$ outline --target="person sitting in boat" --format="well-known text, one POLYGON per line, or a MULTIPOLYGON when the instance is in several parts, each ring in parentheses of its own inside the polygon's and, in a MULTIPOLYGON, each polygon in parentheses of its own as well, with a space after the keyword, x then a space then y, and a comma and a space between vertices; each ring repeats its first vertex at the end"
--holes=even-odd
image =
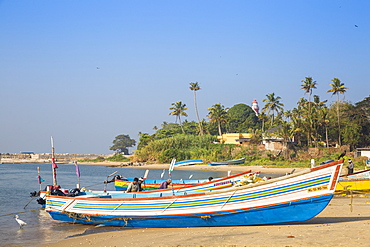
POLYGON ((348 173, 347 175, 353 174, 354 168, 354 164, 350 158, 348 161, 348 167, 347 165, 348 173))
POLYGON ((63 193, 60 189, 61 188, 60 185, 56 185, 52 188, 54 189, 51 191, 51 195, 64 196, 65 196, 67 195, 63 193))
POLYGON ((136 177, 135 177, 132 183, 129 184, 127 189, 126 192, 126 193, 135 192, 140 192, 141 190, 141 184, 139 184, 139 179, 136 177))
POLYGON ((145 178, 141 177, 140 177, 138 181, 138 184, 140 188, 139 187, 139 191, 140 191, 144 190, 142 188, 142 183, 144 182, 145 178))
POLYGON ((211 181, 213 180, 213 177, 209 177, 208 180, 211 181))
POLYGON ((167 180, 161 183, 159 189, 167 189, 168 187, 168 185, 170 185, 172 181, 171 179, 167 179, 167 180))

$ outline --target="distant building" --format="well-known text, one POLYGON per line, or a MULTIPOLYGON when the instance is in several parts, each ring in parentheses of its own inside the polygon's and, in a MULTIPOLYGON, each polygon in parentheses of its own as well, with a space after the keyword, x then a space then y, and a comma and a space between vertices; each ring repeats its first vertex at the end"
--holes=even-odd
POLYGON ((276 151, 280 151, 284 149, 284 147, 283 143, 284 139, 277 136, 274 132, 278 131, 281 127, 280 125, 275 127, 274 127, 265 131, 265 132, 263 135, 263 140, 262 142, 265 147, 266 150, 276 151))
POLYGON ((370 159, 370 148, 356 148, 355 154, 355 158, 356 157, 364 156, 370 159))
POLYGON ((253 134, 249 133, 229 133, 225 134, 221 135, 223 136, 218 136, 217 139, 221 142, 227 144, 232 144, 245 145, 250 143, 251 139, 253 136, 253 134))

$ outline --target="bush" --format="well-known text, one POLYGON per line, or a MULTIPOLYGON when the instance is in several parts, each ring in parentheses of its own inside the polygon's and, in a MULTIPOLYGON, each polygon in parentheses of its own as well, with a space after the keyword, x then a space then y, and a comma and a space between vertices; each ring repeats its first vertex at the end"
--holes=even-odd
POLYGON ((106 159, 107 161, 118 162, 126 162, 130 161, 130 159, 126 157, 121 154, 115 154, 115 155, 106 159))

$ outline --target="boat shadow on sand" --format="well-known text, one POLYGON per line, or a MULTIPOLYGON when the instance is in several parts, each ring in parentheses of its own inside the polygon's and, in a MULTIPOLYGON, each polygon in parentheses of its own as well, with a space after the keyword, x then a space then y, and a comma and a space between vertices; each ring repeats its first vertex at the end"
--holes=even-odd
MULTIPOLYGON (((334 216, 332 217, 323 217, 317 216, 305 222, 294 222, 275 224, 265 225, 243 226, 226 226, 225 228, 232 227, 244 227, 249 228, 259 226, 276 226, 276 227, 284 225, 309 225, 326 226, 331 224, 342 223, 356 222, 365 221, 370 221, 370 216, 361 216, 353 217, 355 216, 341 217, 334 216)), ((140 229, 144 229, 146 228, 135 227, 137 228, 130 227, 126 227, 108 226, 100 225, 98 226, 90 226, 92 227, 87 229, 82 233, 72 235, 66 238, 71 238, 81 236, 85 236, 99 233, 108 232, 123 231, 140 229)), ((216 228, 223 228, 225 227, 213 227, 216 228)), ((187 227, 183 229, 188 229, 187 227)), ((162 228, 157 228, 160 229, 162 228)))
POLYGON ((356 216, 358 217, 351 216, 337 217, 339 216, 327 217, 322 217, 318 216, 305 222, 297 223, 292 223, 295 224, 316 225, 317 224, 327 224, 342 223, 360 221, 366 221, 370 220, 370 216, 356 216))

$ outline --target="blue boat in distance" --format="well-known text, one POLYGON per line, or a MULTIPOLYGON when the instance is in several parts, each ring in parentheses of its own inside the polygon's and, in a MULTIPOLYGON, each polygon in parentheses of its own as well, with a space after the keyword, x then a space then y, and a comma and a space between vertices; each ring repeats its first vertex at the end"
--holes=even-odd
POLYGON ((232 160, 224 161, 209 161, 208 164, 211 165, 233 165, 244 164, 245 162, 245 158, 241 158, 241 159, 232 160))
POLYGON ((192 160, 186 160, 177 162, 173 165, 176 167, 190 165, 199 164, 203 163, 203 160, 199 159, 196 159, 192 160))

